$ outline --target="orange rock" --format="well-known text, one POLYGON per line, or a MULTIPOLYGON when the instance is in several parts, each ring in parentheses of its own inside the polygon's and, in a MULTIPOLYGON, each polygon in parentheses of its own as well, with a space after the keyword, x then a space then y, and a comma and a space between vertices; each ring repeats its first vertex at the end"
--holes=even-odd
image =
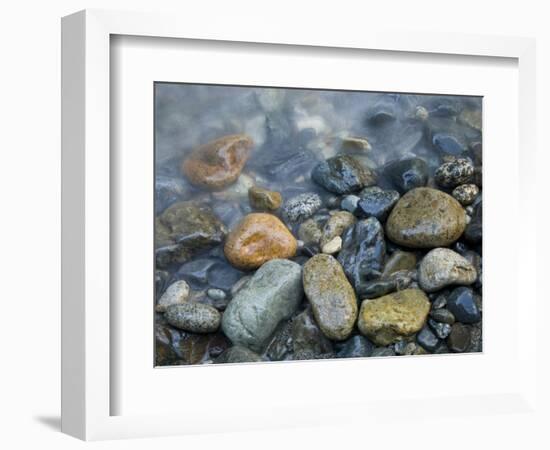
POLYGON ((268 260, 280 258, 289 258, 295 255, 297 247, 297 241, 287 228, 276 216, 265 213, 251 213, 244 217, 235 228, 231 231, 227 237, 224 249, 225 256, 233 266, 243 270, 251 270, 259 267, 268 260))
POLYGON ((253 143, 252 139, 246 135, 242 134, 225 136, 197 147, 183 162, 182 167, 182 172, 191 183, 197 186, 213 190, 221 189, 231 184, 237 179, 247 160, 253 143))

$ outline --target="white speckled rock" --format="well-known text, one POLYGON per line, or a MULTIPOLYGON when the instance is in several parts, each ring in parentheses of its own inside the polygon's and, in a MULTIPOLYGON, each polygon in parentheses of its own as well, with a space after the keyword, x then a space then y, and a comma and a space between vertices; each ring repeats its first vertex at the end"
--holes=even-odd
POLYGON ((168 306, 176 304, 180 304, 185 302, 189 299, 190 290, 189 286, 186 281, 182 280, 175 282, 169 286, 157 302, 156 309, 157 312, 165 312, 168 306))
POLYGON ((443 288, 449 285, 469 285, 475 282, 477 275, 476 270, 470 262, 456 252, 446 248, 436 248, 431 251, 422 259, 419 269, 419 283, 423 290, 427 292, 433 292, 443 288))

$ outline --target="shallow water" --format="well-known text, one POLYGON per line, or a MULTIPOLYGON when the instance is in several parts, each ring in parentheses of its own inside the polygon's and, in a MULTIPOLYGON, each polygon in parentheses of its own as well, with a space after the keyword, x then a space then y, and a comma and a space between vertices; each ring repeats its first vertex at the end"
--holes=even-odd
MULTIPOLYGON (((311 171, 319 162, 339 154, 349 154, 378 173, 377 185, 383 188, 393 188, 392 183, 384 174, 385 164, 404 158, 419 157, 428 164, 431 186, 434 170, 450 157, 465 157, 480 167, 481 122, 475 114, 481 111, 483 100, 479 97, 261 88, 160 83, 155 88, 156 213, 160 214, 170 205, 183 200, 195 200, 209 206, 230 231, 242 217, 252 211, 248 198, 248 188, 254 184, 281 193, 284 201, 300 193, 314 192, 322 196, 323 208, 316 214, 321 216, 338 207, 341 197, 329 192, 311 180, 311 171), (212 192, 192 186, 181 173, 181 162, 197 147, 220 137, 234 134, 247 134, 254 142, 250 156, 238 180, 226 189, 212 192), (370 148, 358 148, 349 141, 350 136, 366 139, 370 148)), ((157 299, 172 281, 186 279, 198 301, 204 301, 206 288, 219 288, 225 291, 229 300, 231 287, 247 273, 232 267, 224 257, 223 243, 213 247, 199 251, 186 263, 169 265, 157 273, 157 299)), ((214 334, 218 347, 211 352, 208 335, 197 336, 163 325, 161 342, 168 348, 179 348, 166 358, 157 359, 158 364, 183 364, 212 361, 223 349, 232 346, 221 332, 214 334), (195 350, 182 351, 182 341, 195 350)), ((310 255, 303 249, 294 260, 303 263, 310 255)), ((388 253, 400 247, 388 241, 388 253)), ((157 314, 157 324, 164 324, 163 314, 157 314)), ((296 236, 299 224, 291 224, 292 233, 296 236)), ((286 354, 279 359, 292 359, 292 355, 286 354)), ((265 359, 275 359, 266 352, 265 359)), ((479 246, 471 248, 481 254, 479 246)))

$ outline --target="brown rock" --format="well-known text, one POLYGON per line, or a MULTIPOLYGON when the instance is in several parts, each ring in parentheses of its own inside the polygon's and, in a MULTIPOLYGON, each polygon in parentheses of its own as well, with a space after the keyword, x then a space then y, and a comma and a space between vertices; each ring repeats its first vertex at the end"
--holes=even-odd
POLYGON ((189 181, 196 186, 213 190, 224 188, 234 182, 238 177, 248 158, 253 142, 250 137, 242 134, 225 136, 200 146, 194 150, 183 162, 182 167, 182 171, 189 181))
POLYGON ((243 270, 250 270, 258 268, 267 261, 279 258, 284 259, 294 257, 297 247, 297 241, 287 228, 276 216, 265 213, 251 213, 244 217, 234 229, 229 234, 226 241, 224 251, 226 257, 232 265, 243 270))
POLYGON ((259 187, 251 187, 248 191, 249 202, 252 208, 259 210, 276 210, 281 206, 282 202, 282 197, 280 193, 275 191, 270 191, 266 189, 259 187))
POLYGON ((386 234, 391 240, 400 245, 413 248, 428 248, 448 246, 461 236, 466 226, 466 213, 458 201, 449 195, 436 189, 421 187, 409 191, 399 200, 388 218, 386 226, 386 234))
POLYGON ((360 332, 368 337, 377 345, 384 346, 397 342, 412 335, 420 330, 425 324, 431 305, 427 296, 422 290, 410 288, 371 300, 363 300, 359 314, 358 325, 360 332))

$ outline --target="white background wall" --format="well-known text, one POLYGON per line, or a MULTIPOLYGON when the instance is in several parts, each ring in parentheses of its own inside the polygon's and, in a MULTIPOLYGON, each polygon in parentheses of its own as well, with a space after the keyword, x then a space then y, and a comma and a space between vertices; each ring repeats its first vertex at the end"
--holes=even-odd
MULTIPOLYGON (((528 36, 538 38, 538 94, 539 188, 547 191, 540 199, 539 274, 544 281, 543 255, 549 250, 544 236, 548 229, 548 188, 548 130, 550 122, 550 14, 545 10, 543 1, 497 1, 463 0, 459 2, 394 0, 332 1, 300 2, 279 0, 275 2, 244 1, 92 0, 55 0, 51 1, 13 0, 0 6, 0 190, 2 213, 0 220, 0 303, 1 370, 0 375, 0 448, 82 448, 84 444, 59 433, 60 261, 60 17, 86 7, 151 11, 161 10, 191 12, 206 21, 211 14, 250 16, 250 20, 269 20, 279 22, 282 27, 314 22, 326 26, 327 33, 336 32, 339 25, 368 28, 373 22, 407 30, 446 31, 528 36)), ((242 434, 95 443, 93 448, 150 448, 161 446, 196 448, 280 448, 284 446, 316 448, 372 447, 397 448, 479 448, 490 446, 504 448, 548 448, 549 437, 536 441, 534 429, 541 424, 521 424, 513 417, 502 416, 493 419, 502 423, 502 433, 489 435, 466 421, 427 423, 418 417, 374 429, 366 423, 364 429, 318 429, 242 434), (423 441, 411 441, 409 430, 425 429, 423 441)), ((540 331, 541 349, 548 348, 546 333, 540 331)), ((542 383, 545 387, 549 379, 546 369, 542 383)))

